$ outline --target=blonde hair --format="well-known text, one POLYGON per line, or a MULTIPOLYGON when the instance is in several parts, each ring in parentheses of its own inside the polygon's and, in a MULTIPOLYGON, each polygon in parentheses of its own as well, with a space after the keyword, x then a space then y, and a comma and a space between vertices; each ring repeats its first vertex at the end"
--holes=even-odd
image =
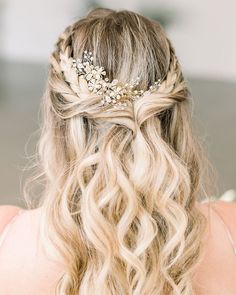
POLYGON ((137 295, 195 294, 192 282, 192 276, 201 256, 201 243, 206 223, 205 217, 195 205, 207 190, 204 181, 206 159, 200 144, 193 134, 191 123, 191 95, 174 50, 170 41, 159 24, 136 13, 127 10, 117 11, 101 8, 90 11, 86 17, 77 21, 66 29, 60 36, 51 55, 47 86, 43 100, 43 123, 41 136, 38 147, 40 173, 33 180, 42 177, 45 181, 45 186, 38 205, 42 206, 41 234, 47 251, 58 255, 65 265, 65 272, 57 284, 55 294, 69 294, 92 295, 96 294, 137 295), (67 49, 74 58, 80 57, 85 49, 93 51, 94 63, 105 67, 109 79, 115 78, 126 83, 139 76, 141 80, 140 89, 147 88, 160 77, 166 77, 159 90, 152 94, 141 97, 123 110, 115 109, 104 110, 98 107, 100 100, 99 95, 84 93, 76 94, 70 82, 66 81, 60 68, 60 57, 67 49))

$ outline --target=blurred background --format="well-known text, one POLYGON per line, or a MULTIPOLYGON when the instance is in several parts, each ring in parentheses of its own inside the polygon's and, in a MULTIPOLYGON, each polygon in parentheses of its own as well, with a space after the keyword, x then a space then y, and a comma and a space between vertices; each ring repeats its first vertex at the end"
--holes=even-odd
POLYGON ((30 0, 0 0, 0 204, 22 204, 22 186, 25 176, 23 169, 27 163, 27 157, 33 154, 38 135, 38 116, 40 100, 43 93, 47 76, 47 64, 49 55, 58 36, 66 26, 85 14, 90 8, 99 6, 117 9, 130 9, 157 20, 163 25, 176 50, 177 55, 182 65, 185 76, 189 82, 194 98, 194 114, 193 118, 211 161, 219 174, 218 185, 221 194, 230 190, 231 194, 236 187, 236 40, 236 2, 232 0, 219 1, 211 0, 202 1, 188 0, 179 1, 175 0, 149 0, 143 1, 139 0, 99 1, 67 0, 34 1, 30 0))

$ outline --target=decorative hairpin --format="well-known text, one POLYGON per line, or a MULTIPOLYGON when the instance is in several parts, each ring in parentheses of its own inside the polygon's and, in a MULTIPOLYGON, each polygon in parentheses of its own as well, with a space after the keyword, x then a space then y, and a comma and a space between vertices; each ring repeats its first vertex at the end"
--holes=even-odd
POLYGON ((82 55, 82 59, 72 59, 72 67, 75 69, 78 76, 82 76, 87 82, 88 88, 90 92, 95 93, 101 96, 101 105, 104 106, 111 105, 115 108, 119 108, 124 109, 127 105, 127 100, 134 100, 146 94, 157 90, 161 84, 161 79, 159 79, 145 91, 143 90, 134 90, 135 86, 139 85, 141 79, 138 77, 130 83, 122 84, 116 78, 111 81, 106 77, 106 72, 104 67, 95 66, 93 63, 93 58, 92 53, 85 50, 82 55))

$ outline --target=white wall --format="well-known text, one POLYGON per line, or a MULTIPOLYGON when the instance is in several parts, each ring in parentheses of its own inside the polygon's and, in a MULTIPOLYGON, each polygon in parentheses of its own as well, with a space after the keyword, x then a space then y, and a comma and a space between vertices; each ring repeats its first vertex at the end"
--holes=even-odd
POLYGON ((64 29, 68 25, 75 20, 76 16, 84 14, 84 6, 83 1, 69 0, 17 0, 2 0, 3 4, 1 10, 0 17, 2 18, 1 23, 1 32, 3 35, 1 39, 2 43, 0 47, 0 55, 7 59, 16 60, 21 60, 37 62, 45 62, 49 55, 58 36, 64 29))
POLYGON ((171 0, 171 2, 176 4, 183 15, 183 18, 179 24, 177 24, 169 30, 170 37, 177 48, 177 51, 181 57, 183 64, 188 71, 194 75, 213 76, 216 78, 224 78, 236 81, 236 19, 235 15, 236 11, 236 1, 232 0, 219 1, 211 0, 200 1, 190 0, 171 0))
MULTIPOLYGON (((148 7, 155 4, 156 10, 165 8, 177 12, 177 21, 167 29, 167 33, 176 49, 178 55, 186 72, 194 76, 202 76, 210 78, 236 80, 236 19, 235 15, 236 7, 236 2, 232 0, 219 1, 211 0, 200 1, 192 0, 145 0, 145 4, 142 0, 120 0, 118 1, 102 0, 103 5, 117 9, 122 8, 138 10, 143 6, 148 7)), ((10 59, 45 62, 52 49, 58 35, 64 28, 68 24, 84 13, 86 1, 80 0, 43 0, 39 1, 25 0, 6 0, 1 10, 1 31, 3 35, 1 37, 0 55, 5 58, 10 59)))

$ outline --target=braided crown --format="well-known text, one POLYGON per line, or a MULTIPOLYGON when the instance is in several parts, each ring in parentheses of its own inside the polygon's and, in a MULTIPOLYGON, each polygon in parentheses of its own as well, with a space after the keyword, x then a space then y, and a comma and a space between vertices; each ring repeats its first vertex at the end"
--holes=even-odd
POLYGON ((106 76, 106 72, 103 66, 95 66, 93 63, 93 57, 92 52, 85 50, 83 53, 82 58, 74 59, 68 55, 68 49, 62 54, 60 54, 60 66, 61 70, 64 74, 65 78, 70 84, 72 89, 79 95, 78 89, 79 81, 83 83, 87 88, 90 92, 101 96, 101 106, 110 106, 114 108, 119 108, 124 109, 127 105, 127 101, 133 101, 138 98, 144 95, 149 94, 156 91, 161 85, 163 79, 159 79, 152 85, 146 90, 134 90, 135 86, 139 84, 141 78, 138 77, 130 83, 125 84, 120 82, 116 79, 113 79, 111 82, 106 76))

